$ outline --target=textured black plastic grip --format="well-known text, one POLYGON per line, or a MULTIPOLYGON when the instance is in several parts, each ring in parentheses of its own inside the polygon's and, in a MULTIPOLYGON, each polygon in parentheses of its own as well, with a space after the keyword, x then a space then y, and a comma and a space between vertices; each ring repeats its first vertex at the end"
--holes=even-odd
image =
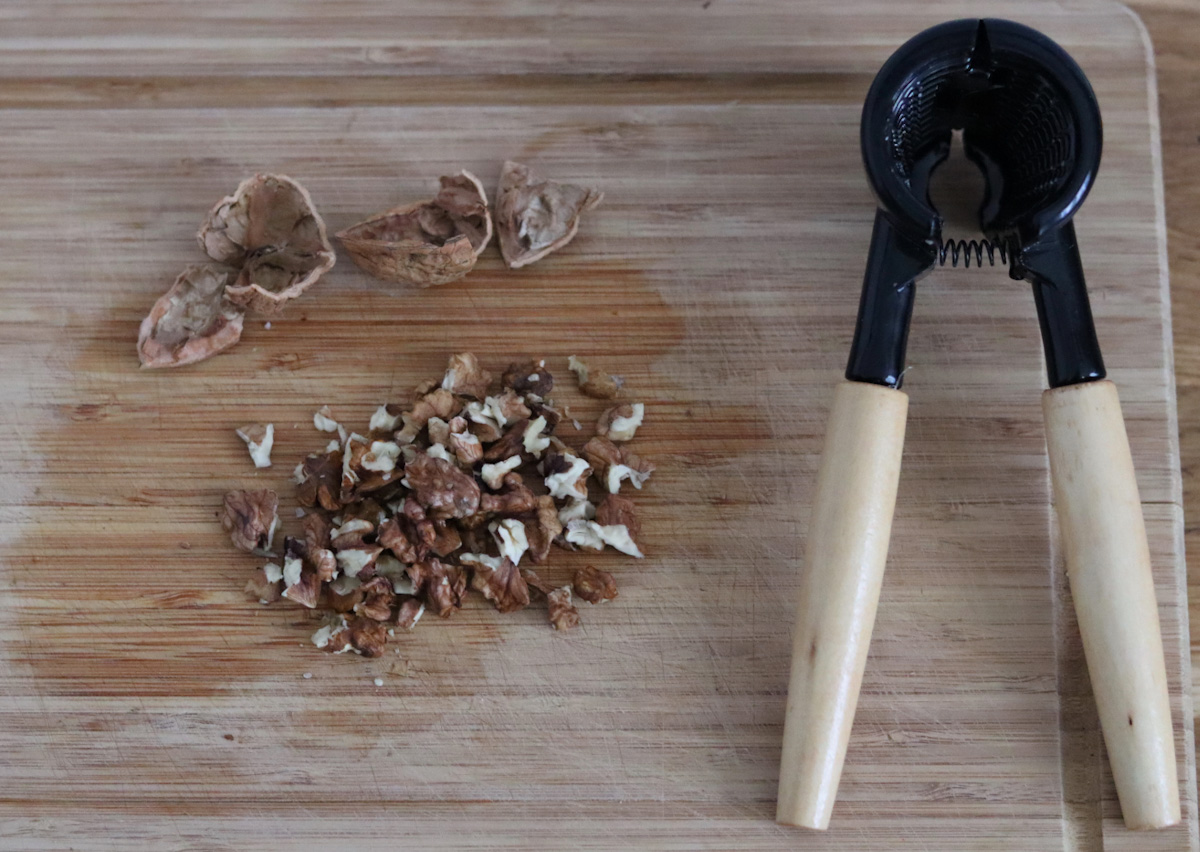
POLYGON ((850 380, 899 388, 903 377, 908 332, 914 303, 916 281, 938 262, 937 249, 927 242, 904 234, 884 211, 878 209, 875 219, 853 342, 845 375, 850 380))
POLYGON ((1103 379, 1106 374, 1098 340, 1096 334, 1073 224, 1069 220, 1060 228, 1044 235, 1037 243, 1023 248, 1013 265, 1012 275, 1032 282, 1043 342, 1049 386, 1056 387, 1103 379))

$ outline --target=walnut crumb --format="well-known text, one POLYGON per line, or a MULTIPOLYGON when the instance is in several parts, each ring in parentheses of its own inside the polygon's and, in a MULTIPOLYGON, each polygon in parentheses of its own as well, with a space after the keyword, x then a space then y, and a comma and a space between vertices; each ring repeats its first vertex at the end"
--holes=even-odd
POLYGON ((266 424, 249 424, 236 430, 236 435, 245 442, 250 456, 256 468, 265 468, 271 466, 271 454, 274 436, 274 427, 272 423, 266 424))
POLYGON ((573 580, 573 590, 576 595, 589 603, 594 604, 614 600, 618 595, 615 579, 612 574, 589 565, 576 571, 573 580))
POLYGON ((570 355, 568 362, 569 369, 575 373, 580 391, 587 396, 598 399, 614 399, 619 391, 619 385, 612 376, 605 374, 593 374, 586 363, 574 355, 570 355))
POLYGON ((572 600, 572 587, 568 585, 549 592, 547 596, 549 615, 549 620, 556 630, 561 631, 571 629, 579 624, 579 616, 578 611, 572 600))
POLYGON ((642 424, 644 416, 644 403, 625 403, 605 410, 597 421, 596 434, 615 442, 623 442, 631 440, 634 436, 638 427, 642 424))

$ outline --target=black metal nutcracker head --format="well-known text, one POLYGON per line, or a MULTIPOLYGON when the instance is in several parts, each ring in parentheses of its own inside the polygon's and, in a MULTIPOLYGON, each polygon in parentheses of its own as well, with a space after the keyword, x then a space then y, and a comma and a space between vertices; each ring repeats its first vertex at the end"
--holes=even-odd
POLYGON ((1033 283, 1045 351, 1049 382, 1052 387, 1102 379, 1105 372, 1093 325, 1072 219, 1093 185, 1101 154, 1102 126, 1097 100, 1083 71, 1061 47, 1034 29, 996 18, 951 21, 924 31, 899 48, 879 71, 868 93, 861 120, 861 148, 868 177, 879 200, 847 379, 898 387, 901 383, 916 280, 941 262, 1000 260, 1009 264, 1010 276, 1033 283), (930 174, 950 153, 953 131, 961 131, 963 150, 985 175, 985 193, 979 212, 980 241, 946 242, 942 235, 942 219, 929 197, 930 174))

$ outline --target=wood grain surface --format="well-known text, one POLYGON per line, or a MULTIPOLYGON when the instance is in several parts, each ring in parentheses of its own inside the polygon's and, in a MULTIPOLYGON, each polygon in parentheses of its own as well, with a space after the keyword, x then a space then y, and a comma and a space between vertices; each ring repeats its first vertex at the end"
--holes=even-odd
MULTIPOLYGON (((1032 295, 999 270, 939 271, 921 286, 910 348, 908 433, 888 571, 832 828, 820 837, 772 823, 797 576, 824 422, 850 341, 873 205, 857 155, 858 108, 875 69, 904 38, 942 19, 979 13, 978 4, 636 3, 260 3, 8 4, 0 8, 1 411, 0 849, 498 848, 1172 850, 1198 848, 1181 500, 1155 115, 1144 30, 1124 8, 1100 3, 991 3, 986 11, 1031 23, 1064 43, 1093 79, 1106 119, 1104 170, 1077 224, 1105 358, 1121 390, 1150 539, 1167 658, 1185 822, 1173 831, 1134 834, 1121 827, 1053 525, 1040 406, 1044 376, 1032 295), (523 353, 549 357, 582 421, 597 411, 571 390, 564 360, 574 352, 624 376, 649 413, 634 446, 660 469, 637 499, 645 525, 645 562, 603 558, 623 587, 618 602, 584 611, 580 630, 557 636, 533 610, 506 617, 474 604, 446 622, 425 622, 383 660, 327 658, 307 644, 311 621, 288 605, 261 608, 240 593, 253 561, 232 551, 214 516, 227 488, 277 484, 288 514, 292 460, 324 444, 309 418, 324 403, 353 423, 441 368, 449 351, 470 349, 496 367, 523 353), (230 353, 175 373, 140 372, 132 349, 138 321, 183 265, 200 259, 192 237, 205 210, 253 170, 278 170, 305 182, 333 231, 403 200, 427 195, 437 175, 468 167, 491 186, 507 156, 607 193, 570 247, 526 271, 506 272, 493 250, 465 282, 423 292, 373 283, 345 261, 270 329, 255 321, 230 353), (276 423, 275 468, 255 472, 232 429, 252 419, 276 423)), ((553 571, 562 579, 579 560, 564 554, 553 571)))

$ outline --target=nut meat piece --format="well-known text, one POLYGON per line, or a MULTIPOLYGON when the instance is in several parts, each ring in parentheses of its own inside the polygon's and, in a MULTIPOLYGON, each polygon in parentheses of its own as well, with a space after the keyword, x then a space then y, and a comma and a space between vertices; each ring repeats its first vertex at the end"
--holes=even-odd
POLYGON ((526 568, 521 568, 520 573, 530 589, 539 592, 543 597, 547 597, 555 588, 543 581, 534 570, 526 568))
POLYGON ((577 608, 573 603, 571 586, 567 585, 549 592, 547 596, 549 615, 549 620, 556 630, 567 630, 579 625, 579 616, 577 608))
POLYGON ((524 451, 524 434, 531 421, 527 418, 522 418, 515 421, 500 438, 485 449, 482 456, 485 462, 494 463, 503 461, 516 456, 521 456, 524 451))
POLYGON ((613 399, 618 393, 620 386, 612 376, 605 374, 592 374, 587 364, 572 354, 568 360, 569 369, 575 373, 580 391, 590 397, 600 399, 613 399))
POLYGON ((351 612, 362 600, 364 596, 362 589, 363 582, 357 578, 341 576, 327 585, 329 603, 330 607, 336 612, 342 613, 351 612))
POLYGON ((435 533, 428 546, 433 553, 440 557, 446 557, 461 547, 462 543, 461 535, 456 527, 447 522, 439 520, 431 522, 435 533))
POLYGON ((310 507, 318 506, 334 513, 342 507, 341 490, 343 463, 343 452, 339 449, 323 454, 309 455, 297 469, 296 475, 297 485, 297 499, 301 506, 310 507))
POLYGON ((367 657, 376 657, 382 655, 387 639, 387 628, 385 623, 360 616, 349 622, 348 629, 350 642, 355 650, 367 657))
POLYGON ((461 556, 462 563, 472 568, 471 588, 481 592, 487 600, 492 601, 498 612, 505 613, 515 611, 525 607, 530 603, 529 587, 515 564, 506 557, 495 557, 474 553, 468 553, 461 556))
POLYGON ((281 598, 281 582, 277 579, 272 579, 262 567, 256 570, 245 586, 246 593, 252 598, 263 604, 269 604, 281 598))
POLYGON ((480 512, 491 513, 506 515, 512 515, 530 511, 537 503, 537 498, 525 484, 521 476, 511 472, 503 475, 500 494, 482 493, 480 504, 480 512))
POLYGON ((321 581, 330 581, 336 575, 338 566, 333 551, 323 548, 311 548, 308 544, 306 539, 299 539, 289 536, 284 539, 284 550, 285 560, 298 560, 306 567, 315 572, 321 581))
POLYGON ((471 467, 483 458, 484 452, 481 441, 478 437, 467 430, 466 421, 460 417, 454 417, 449 424, 448 447, 455 455, 460 465, 464 467, 471 467))
POLYGON ((641 535, 641 523, 635 516, 633 500, 616 494, 607 494, 596 507, 594 519, 601 526, 620 525, 625 525, 631 538, 635 540, 641 535))
POLYGON ((562 533, 563 525, 560 521, 553 498, 548 495, 542 495, 537 498, 536 509, 519 516, 524 525, 531 559, 538 564, 545 563, 554 540, 562 533))
POLYGON ((353 609, 357 614, 375 621, 390 621, 392 608, 396 597, 392 587, 392 582, 388 577, 376 576, 364 582, 360 588, 364 599, 353 609))
POLYGON ((226 285, 233 280, 236 270, 214 264, 188 266, 179 276, 168 291, 159 298, 140 326, 137 346, 139 359, 143 367, 153 368, 176 367, 203 360, 235 344, 240 338, 243 328, 244 310, 226 297, 226 285))
MULTIPOLYGON (((551 450, 546 455, 543 462, 544 482, 551 496, 561 499, 574 500, 587 498, 587 481, 593 469, 589 461, 578 457, 569 452, 558 452, 551 450)), ((587 447, 583 449, 586 454, 587 447)))
POLYGON ((644 405, 640 403, 626 403, 610 408, 603 412, 597 423, 596 434, 615 442, 624 442, 632 439, 638 427, 642 424, 644 416, 644 405))
POLYGON ((493 375, 481 367, 473 353, 459 353, 451 356, 446 372, 441 383, 442 388, 456 394, 472 397, 478 400, 485 399, 493 375))
POLYGON ((383 523, 378 530, 378 542, 393 553, 397 559, 404 563, 411 563, 417 561, 419 557, 414 539, 410 537, 398 518, 391 518, 383 523))
POLYGON ((282 593, 283 596, 310 609, 316 607, 320 597, 322 583, 320 577, 310 569, 304 567, 296 583, 287 586, 282 593))
POLYGON ((590 550, 599 551, 606 545, 637 558, 643 558, 643 554, 630 536, 629 532, 623 524, 603 526, 595 522, 580 519, 567 522, 564 538, 567 544, 574 545, 590 550))
POLYGON ((338 568, 344 576, 357 577, 364 580, 374 575, 376 561, 383 551, 382 547, 365 544, 340 550, 335 553, 338 568))
POLYGON ((409 575, 413 582, 415 591, 424 596, 426 602, 441 618, 449 617, 456 608, 460 607, 466 590, 467 578, 460 566, 441 562, 438 558, 415 562, 408 570, 409 575))
POLYGON ((461 410, 462 405, 449 390, 438 388, 419 397, 414 404, 412 410, 401 414, 403 428, 395 434, 396 442, 403 444, 412 443, 431 418, 436 417, 443 420, 449 420, 461 410))
POLYGON ((573 590, 576 595, 589 603, 594 604, 615 599, 618 595, 616 584, 612 574, 589 565, 576 571, 573 580, 573 590))
POLYGON ((553 376, 546 367, 544 359, 536 361, 531 359, 524 362, 515 362, 509 365, 502 376, 502 387, 510 389, 523 396, 533 395, 538 399, 544 399, 552 391, 554 384, 553 376))
POLYGON ((396 622, 398 626, 408 630, 412 630, 425 611, 425 605, 413 597, 407 596, 402 598, 398 609, 396 622))
POLYGON ((642 459, 625 446, 616 444, 607 438, 596 436, 589 440, 582 449, 582 455, 595 469, 599 480, 609 493, 618 493, 621 482, 627 479, 639 490, 656 468, 655 465, 642 459))
POLYGON ((368 274, 386 281, 415 284, 424 287, 448 283, 462 278, 473 268, 479 255, 491 239, 492 221, 482 184, 470 172, 462 171, 458 175, 440 177, 441 190, 435 198, 394 208, 374 216, 337 234, 353 261, 368 274))
POLYGON ((570 242, 577 232, 580 213, 599 204, 604 194, 586 187, 535 178, 529 167, 507 160, 501 173, 496 204, 496 227, 501 251, 507 265, 514 269, 533 263, 570 242))
POLYGON ((479 509, 480 488, 473 478, 459 470, 454 464, 420 453, 405 465, 404 472, 414 499, 428 510, 430 517, 435 519, 460 518, 473 514, 479 509))
POLYGON ((343 653, 351 649, 347 624, 344 617, 337 616, 327 620, 320 628, 311 635, 311 642, 319 648, 327 650, 333 653, 343 653))
POLYGON ((274 433, 274 426, 270 423, 264 425, 255 423, 244 426, 236 430, 236 435, 245 442, 250 456, 256 468, 264 468, 272 466, 270 456, 273 445, 274 433))
POLYGON ((234 545, 245 552, 265 553, 270 550, 274 534, 278 524, 278 496, 274 490, 261 490, 253 491, 235 490, 227 493, 224 498, 221 522, 223 527, 230 535, 234 545))
POLYGON ((299 521, 304 532, 304 540, 307 547, 311 549, 317 549, 328 548, 331 541, 332 523, 324 514, 317 512, 306 513, 299 521))
POLYGON ((200 244, 212 259, 242 268, 236 279, 227 289, 228 298, 237 305, 266 314, 277 314, 286 302, 299 296, 335 264, 336 256, 327 237, 324 223, 316 211, 308 193, 299 183, 283 175, 258 174, 242 182, 234 193, 216 204, 197 236, 200 244))

